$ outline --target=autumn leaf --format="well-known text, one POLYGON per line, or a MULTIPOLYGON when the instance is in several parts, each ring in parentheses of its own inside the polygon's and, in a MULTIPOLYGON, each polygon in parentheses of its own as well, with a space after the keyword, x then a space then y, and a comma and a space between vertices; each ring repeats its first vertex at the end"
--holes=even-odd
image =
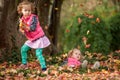
POLYGON ((86 44, 85 47, 85 48, 89 48, 91 45, 90 44, 86 44))
POLYGON ((59 10, 56 6, 55 10, 58 11, 59 10))
POLYGON ((99 23, 100 22, 100 18, 96 18, 96 22, 99 23))
POLYGON ((66 29, 66 32, 69 33, 71 31, 68 29, 66 29))
POLYGON ((78 23, 80 24, 82 22, 81 18, 78 18, 78 23))

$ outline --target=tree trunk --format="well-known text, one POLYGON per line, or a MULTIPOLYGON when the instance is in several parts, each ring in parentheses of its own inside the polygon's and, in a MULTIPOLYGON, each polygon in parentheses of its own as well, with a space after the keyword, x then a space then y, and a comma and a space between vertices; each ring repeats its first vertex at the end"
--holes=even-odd
POLYGON ((53 4, 51 18, 51 22, 49 28, 49 30, 48 30, 51 37, 51 40, 53 44, 53 49, 52 53, 54 53, 58 52, 57 45, 58 39, 57 41, 58 37, 57 38, 58 34, 58 30, 60 26, 60 16, 61 8, 63 1, 64 0, 54 0, 52 6, 53 4))
POLYGON ((6 46, 6 40, 5 42, 6 38, 5 40, 6 36, 5 38, 6 32, 6 30, 5 32, 6 28, 6 24, 5 20, 7 19, 7 15, 6 17, 8 9, 6 6, 3 5, 6 5, 6 1, 0 0, 0 40, 1 38, 0 43, 0 48, 2 48, 6 46))

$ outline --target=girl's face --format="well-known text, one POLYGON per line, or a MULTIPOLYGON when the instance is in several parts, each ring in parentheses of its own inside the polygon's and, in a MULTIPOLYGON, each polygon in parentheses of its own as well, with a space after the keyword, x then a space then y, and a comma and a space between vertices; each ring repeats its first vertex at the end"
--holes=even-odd
POLYGON ((22 12, 23 16, 25 17, 29 16, 32 12, 31 7, 31 5, 23 5, 22 12))
POLYGON ((74 51, 72 57, 78 60, 80 59, 80 51, 76 51, 78 50, 74 51))

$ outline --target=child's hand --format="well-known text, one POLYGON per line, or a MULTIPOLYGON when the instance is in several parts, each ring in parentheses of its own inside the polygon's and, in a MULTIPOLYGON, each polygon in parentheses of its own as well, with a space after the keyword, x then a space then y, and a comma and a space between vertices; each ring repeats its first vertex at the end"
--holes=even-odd
POLYGON ((28 26, 27 26, 24 28, 28 31, 30 31, 30 27, 28 26))
POLYGON ((20 29, 29 31, 30 29, 28 25, 29 24, 27 24, 20 19, 19 29, 20 27, 20 29))
POLYGON ((24 34, 24 30, 20 29, 18 30, 23 34, 24 34))

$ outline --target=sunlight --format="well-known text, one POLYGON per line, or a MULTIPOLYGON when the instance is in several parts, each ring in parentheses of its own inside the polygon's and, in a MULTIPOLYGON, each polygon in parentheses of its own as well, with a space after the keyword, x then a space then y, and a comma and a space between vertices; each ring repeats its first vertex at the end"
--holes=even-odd
POLYGON ((3 0, 0 0, 0 9, 3 5, 3 0))

